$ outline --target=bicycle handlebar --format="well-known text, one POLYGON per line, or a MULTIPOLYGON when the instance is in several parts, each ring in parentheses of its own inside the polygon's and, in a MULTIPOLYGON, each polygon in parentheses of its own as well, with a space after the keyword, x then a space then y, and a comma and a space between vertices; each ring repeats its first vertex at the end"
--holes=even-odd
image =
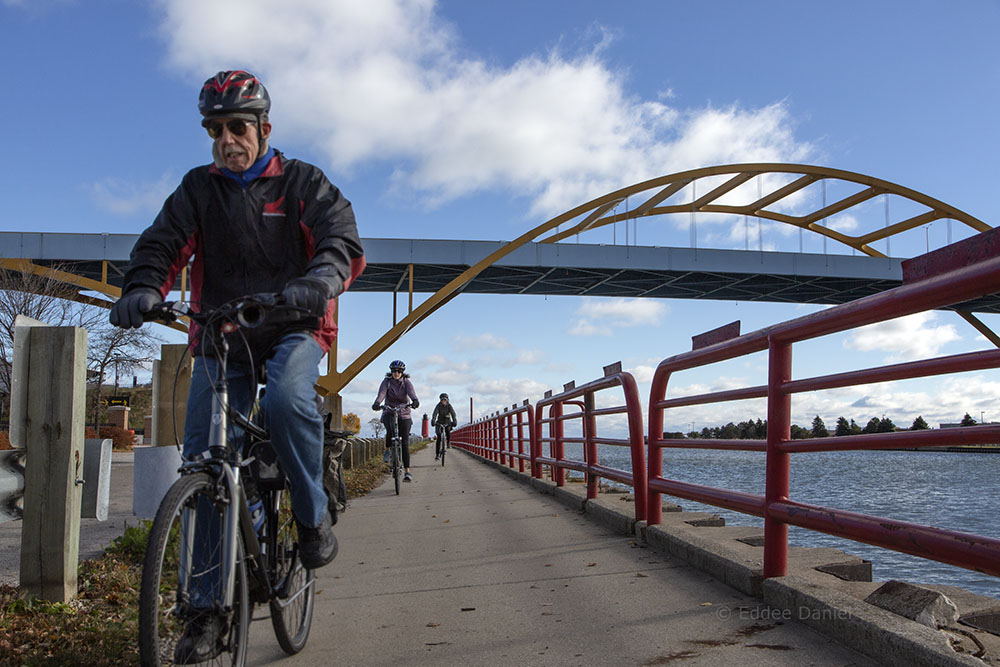
POLYGON ((386 404, 378 406, 377 410, 387 410, 393 412, 399 413, 405 408, 411 408, 415 409, 412 403, 396 406, 390 406, 386 404))
POLYGON ((197 311, 189 304, 182 301, 165 301, 155 305, 151 310, 143 314, 144 321, 173 322, 179 317, 189 317, 192 321, 204 325, 212 321, 226 322, 248 329, 256 328, 265 322, 292 322, 309 319, 314 317, 305 309, 287 304, 281 294, 271 293, 259 293, 238 299, 208 311, 197 311))

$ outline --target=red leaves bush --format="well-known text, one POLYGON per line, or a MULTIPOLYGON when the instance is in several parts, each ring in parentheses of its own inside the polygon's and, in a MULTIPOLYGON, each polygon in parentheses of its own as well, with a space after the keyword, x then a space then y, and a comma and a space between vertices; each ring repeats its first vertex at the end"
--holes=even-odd
POLYGON ((101 439, 108 438, 112 440, 112 447, 113 451, 132 451, 134 448, 134 434, 132 431, 112 426, 101 426, 99 436, 92 427, 88 427, 85 431, 85 438, 91 439, 100 437, 101 439))

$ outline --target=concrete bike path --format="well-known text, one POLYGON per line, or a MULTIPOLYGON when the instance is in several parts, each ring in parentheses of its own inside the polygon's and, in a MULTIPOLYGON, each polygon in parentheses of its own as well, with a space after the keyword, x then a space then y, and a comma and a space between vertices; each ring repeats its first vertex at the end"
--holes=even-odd
POLYGON ((366 497, 353 500, 336 528, 341 547, 337 560, 319 572, 315 614, 309 640, 301 654, 286 658, 274 639, 266 607, 255 609, 248 665, 267 665, 279 660, 286 666, 354 665, 664 665, 707 666, 711 665, 866 666, 874 663, 795 621, 771 621, 766 608, 759 602, 674 559, 593 522, 556 501, 452 449, 445 468, 435 464, 432 447, 413 455, 414 480, 395 496, 390 478, 366 497))

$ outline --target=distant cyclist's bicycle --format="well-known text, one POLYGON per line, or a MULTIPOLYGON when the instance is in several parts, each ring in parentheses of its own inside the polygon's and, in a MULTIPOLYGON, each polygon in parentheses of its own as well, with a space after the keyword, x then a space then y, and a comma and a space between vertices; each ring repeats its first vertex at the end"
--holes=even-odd
POLYGON ((281 304, 275 295, 256 295, 201 314, 182 303, 164 302, 145 317, 149 320, 170 321, 184 315, 200 326, 217 352, 218 368, 215 380, 209 448, 202 458, 182 464, 180 478, 171 486, 160 505, 150 533, 142 575, 139 610, 139 646, 142 665, 185 664, 200 662, 241 666, 246 662, 248 629, 254 603, 269 603, 271 621, 280 647, 290 655, 303 649, 310 631, 315 599, 314 572, 305 569, 299 559, 296 524, 292 512, 288 484, 277 462, 266 430, 231 407, 226 376, 228 341, 224 334, 268 322, 303 320, 301 310, 281 304), (210 629, 218 639, 207 655, 203 643, 195 650, 189 635, 210 629), (230 420, 248 434, 243 446, 229 439, 227 425, 230 420), (247 500, 248 494, 262 499, 262 515, 252 517, 247 500))
POLYGON ((444 466, 445 462, 445 451, 450 448, 450 432, 452 428, 452 424, 442 425, 440 423, 436 425, 436 458, 440 458, 441 465, 444 466))
POLYGON ((402 476, 403 478, 402 444, 402 439, 399 433, 399 414, 407 405, 394 406, 384 405, 379 408, 392 415, 392 418, 386 420, 389 431, 391 444, 390 449, 390 466, 396 495, 400 495, 402 476))

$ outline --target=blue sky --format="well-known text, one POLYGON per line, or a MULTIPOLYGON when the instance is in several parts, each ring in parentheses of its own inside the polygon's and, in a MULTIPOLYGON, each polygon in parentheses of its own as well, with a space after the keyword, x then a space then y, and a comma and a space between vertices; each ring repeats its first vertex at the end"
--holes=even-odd
MULTIPOLYGON (((362 237, 507 240, 584 201, 641 180, 695 167, 746 161, 800 162, 857 171, 924 192, 992 224, 1000 215, 995 189, 1000 99, 1000 5, 996 1, 936 2, 604 2, 573 0, 485 3, 456 0, 257 1, 0 0, 0 45, 7 155, 0 168, 7 192, 0 230, 139 233, 187 169, 209 160, 210 141, 198 124, 196 101, 201 82, 219 69, 246 68, 261 76, 273 96, 274 145, 288 154, 319 164, 354 204, 362 237)), ((816 310, 812 307, 743 303, 488 296, 462 296, 405 336, 346 389, 345 408, 369 420, 371 400, 388 360, 404 359, 428 408, 440 391, 450 392, 464 419, 473 395, 476 415, 601 376, 601 365, 619 360, 638 377, 643 393, 658 361, 689 348, 691 336, 740 318, 746 332, 816 310)), ((1000 383, 985 373, 954 381, 886 384, 795 399, 792 414, 805 425, 818 413, 830 427, 841 414, 860 422, 883 414, 906 426, 920 413, 931 423, 959 420, 964 413, 1000 419, 1000 383)), ((795 357, 799 376, 861 366, 986 347, 984 340, 954 315, 939 313, 813 344, 795 357)), ((391 326, 391 296, 348 294, 341 300, 341 366, 391 326)), ((763 382, 763 358, 684 377, 680 392, 763 382)), ((763 415, 763 406, 747 405, 720 416, 718 409, 692 409, 667 419, 667 426, 685 430, 763 415)), ((639 243, 688 246, 687 223, 655 220, 639 223, 639 243)), ((893 243, 893 256, 911 256, 946 243, 945 222, 893 243)), ((743 247, 732 221, 705 222, 698 235, 710 247, 743 247)), ((775 229, 766 237, 767 248, 797 251, 799 238, 775 229)), ((806 252, 822 252, 815 239, 805 239, 806 252)), ((581 242, 611 242, 598 232, 581 242)), ((867 211, 881 227, 882 208, 867 211)))

